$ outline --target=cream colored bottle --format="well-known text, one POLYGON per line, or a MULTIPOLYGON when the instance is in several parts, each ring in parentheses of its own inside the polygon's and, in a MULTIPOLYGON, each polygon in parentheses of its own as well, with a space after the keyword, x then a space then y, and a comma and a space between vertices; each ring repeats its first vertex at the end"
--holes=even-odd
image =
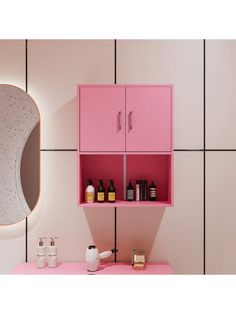
POLYGON ((57 246, 55 245, 55 241, 56 237, 51 237, 50 240, 51 238, 50 245, 48 247, 48 266, 49 268, 53 268, 57 267, 58 263, 57 262, 57 246))
POLYGON ((39 242, 37 247, 36 249, 37 253, 36 258, 36 267, 39 268, 45 268, 46 266, 46 248, 43 242, 43 239, 41 238, 39 238, 39 242))
POLYGON ((93 185, 92 186, 92 181, 90 178, 88 181, 88 185, 85 191, 85 202, 88 203, 93 203, 95 199, 95 189, 93 185))

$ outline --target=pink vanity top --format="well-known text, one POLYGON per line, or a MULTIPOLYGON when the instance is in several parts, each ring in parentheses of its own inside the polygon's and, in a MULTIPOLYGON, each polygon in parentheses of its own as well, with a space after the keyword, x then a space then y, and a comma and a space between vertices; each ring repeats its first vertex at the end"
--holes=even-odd
MULTIPOLYGON (((174 274, 172 268, 168 263, 163 262, 161 263, 147 263, 145 270, 133 270, 130 264, 126 263, 107 263, 101 264, 99 270, 95 273, 91 274, 106 275, 114 275, 118 274, 125 275, 137 275, 141 274, 146 275, 159 275, 174 274)), ((32 263, 22 263, 16 266, 11 272, 11 274, 34 275, 40 274, 43 275, 83 275, 88 274, 85 263, 61 263, 55 268, 48 268, 48 267, 41 269, 36 268, 35 263, 31 262, 32 263)))

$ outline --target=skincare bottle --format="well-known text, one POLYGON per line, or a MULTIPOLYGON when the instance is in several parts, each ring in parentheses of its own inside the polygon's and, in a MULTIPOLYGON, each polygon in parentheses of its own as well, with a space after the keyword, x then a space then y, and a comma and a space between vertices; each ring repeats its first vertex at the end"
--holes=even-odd
POLYGON ((92 203, 94 202, 95 194, 95 189, 93 185, 92 186, 92 181, 90 178, 88 181, 88 185, 85 191, 85 202, 88 203, 92 203))
POLYGON ((140 183, 137 179, 136 181, 136 194, 135 192, 136 197, 136 201, 140 201, 140 183))
POLYGON ((149 187, 149 200, 152 201, 156 201, 157 196, 156 187, 156 186, 152 180, 152 183, 149 187))
POLYGON ((126 200, 129 201, 133 201, 134 199, 134 188, 133 188, 131 180, 129 182, 128 188, 127 186, 126 200))
POLYGON ((57 246, 55 244, 55 240, 56 238, 51 237, 50 240, 51 238, 50 244, 48 248, 48 266, 49 268, 53 268, 57 267, 57 246))
POLYGON ((113 203, 116 201, 116 190, 114 186, 113 180, 111 178, 110 180, 110 185, 108 189, 108 202, 113 203))
POLYGON ((99 186, 97 190, 97 202, 102 203, 105 201, 105 189, 103 184, 103 180, 100 179, 99 182, 100 182, 99 186))
POLYGON ((36 267, 39 268, 45 268, 46 266, 46 255, 45 257, 46 252, 46 248, 43 242, 43 239, 41 238, 39 238, 39 242, 37 248, 36 247, 37 252, 36 259, 36 267))

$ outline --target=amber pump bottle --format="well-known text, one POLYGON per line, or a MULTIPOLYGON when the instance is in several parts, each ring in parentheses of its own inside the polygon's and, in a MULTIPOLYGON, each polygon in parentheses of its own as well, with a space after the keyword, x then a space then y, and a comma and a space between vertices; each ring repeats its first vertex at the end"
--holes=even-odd
POLYGON ((110 180, 110 185, 108 189, 108 202, 113 203, 116 201, 116 190, 114 186, 113 180, 111 178, 110 180))
POLYGON ((100 182, 99 186, 97 190, 97 202, 102 203, 105 201, 105 189, 103 184, 103 180, 100 179, 99 182, 100 182))

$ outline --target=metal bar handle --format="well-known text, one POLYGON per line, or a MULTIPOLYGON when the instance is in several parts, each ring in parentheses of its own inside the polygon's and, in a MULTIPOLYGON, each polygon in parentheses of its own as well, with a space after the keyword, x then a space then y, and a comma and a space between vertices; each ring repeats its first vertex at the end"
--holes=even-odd
POLYGON ((118 128, 120 131, 122 127, 121 124, 121 111, 119 111, 118 116, 118 128))
POLYGON ((129 119, 130 117, 130 130, 134 129, 133 128, 133 113, 131 110, 130 115, 129 119))

